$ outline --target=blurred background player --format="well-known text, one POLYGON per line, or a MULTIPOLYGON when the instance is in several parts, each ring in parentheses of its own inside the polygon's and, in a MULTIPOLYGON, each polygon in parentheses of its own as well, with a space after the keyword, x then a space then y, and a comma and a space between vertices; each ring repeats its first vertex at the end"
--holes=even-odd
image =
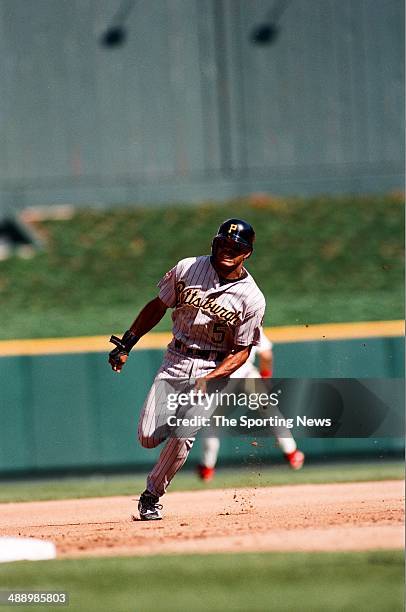
MULTIPOLYGON (((268 378, 272 377, 273 356, 272 348, 272 344, 261 327, 260 342, 258 346, 252 348, 250 355, 245 364, 229 377, 246 379, 255 378, 268 378), (258 369, 255 365, 255 358, 258 354, 258 369)), ((205 481, 210 481, 214 476, 220 445, 220 441, 218 437, 204 437, 202 440, 202 447, 201 462, 197 468, 198 476, 205 481)), ((304 463, 305 457, 304 453, 298 449, 295 439, 289 430, 285 430, 284 437, 275 436, 279 447, 283 453, 286 460, 292 469, 297 470, 301 469, 304 463)))

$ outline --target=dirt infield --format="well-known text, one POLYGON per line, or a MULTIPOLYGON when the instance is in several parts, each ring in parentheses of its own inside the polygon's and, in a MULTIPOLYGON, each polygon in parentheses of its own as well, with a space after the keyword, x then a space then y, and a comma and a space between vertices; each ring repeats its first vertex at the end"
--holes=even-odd
POLYGON ((233 489, 169 493, 164 499, 164 521, 152 522, 130 521, 131 512, 136 513, 136 498, 123 497, 0 504, 0 535, 27 536, 52 540, 57 544, 58 557, 70 557, 180 553, 263 551, 333 551, 402 548, 404 540, 404 488, 401 481, 285 486, 250 489, 233 489))

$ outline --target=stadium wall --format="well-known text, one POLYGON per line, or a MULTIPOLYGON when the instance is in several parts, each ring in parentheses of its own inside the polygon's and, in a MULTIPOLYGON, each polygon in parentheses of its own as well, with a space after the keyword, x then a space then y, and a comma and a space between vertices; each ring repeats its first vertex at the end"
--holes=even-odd
MULTIPOLYGON (((136 438, 136 428, 139 412, 162 357, 162 349, 141 349, 133 352, 123 374, 119 377, 109 369, 105 352, 89 352, 70 354, 30 354, 0 357, 1 418, 0 441, 0 475, 44 473, 55 471, 69 472, 144 469, 153 463, 161 449, 147 450, 141 448, 136 438)), ((274 348, 276 377, 357 378, 404 377, 404 340, 399 337, 363 338, 346 340, 277 343, 274 348)), ((303 440, 301 444, 309 458, 324 459, 355 455, 359 457, 400 454, 403 448, 403 438, 389 439, 321 439, 303 440)), ((268 444, 254 448, 248 442, 230 438, 224 440, 221 448, 220 463, 269 461, 280 458, 280 452, 274 448, 273 440, 268 444)), ((193 450, 188 464, 198 461, 198 443, 193 450)))
POLYGON ((100 45, 100 38, 117 10, 117 0, 0 0, 0 74, 2 89, 0 100, 0 214, 32 205, 68 204, 97 206, 225 199, 263 190, 274 194, 359 193, 404 190, 403 116, 404 82, 404 3, 400 0, 310 0, 288 3, 280 21, 280 32, 272 45, 253 45, 250 39, 254 27, 263 22, 269 10, 269 0, 160 0, 136 2, 126 24, 128 34, 125 45, 110 50, 100 45))

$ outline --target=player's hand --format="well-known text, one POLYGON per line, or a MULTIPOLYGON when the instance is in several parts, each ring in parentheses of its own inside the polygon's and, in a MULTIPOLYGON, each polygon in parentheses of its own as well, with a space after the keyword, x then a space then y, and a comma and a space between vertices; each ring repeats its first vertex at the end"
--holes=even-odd
POLYGON ((195 384, 194 390, 197 392, 199 392, 199 391, 204 394, 206 393, 207 389, 207 382, 205 378, 198 378, 200 379, 196 379, 195 384))
POLYGON ((114 371, 120 373, 122 369, 128 358, 128 353, 121 350, 117 347, 110 351, 108 360, 113 370, 114 371))

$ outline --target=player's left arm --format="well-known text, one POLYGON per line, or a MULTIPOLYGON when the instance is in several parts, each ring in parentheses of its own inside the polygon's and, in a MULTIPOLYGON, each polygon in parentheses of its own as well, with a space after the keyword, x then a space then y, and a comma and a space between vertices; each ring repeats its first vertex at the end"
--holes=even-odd
POLYGON ((253 344, 257 345, 259 343, 260 331, 264 315, 265 307, 265 301, 261 293, 259 299, 246 314, 242 322, 235 331, 234 342, 234 347, 230 352, 218 366, 204 377, 197 381, 197 388, 204 387, 206 381, 219 378, 227 378, 242 366, 248 358, 253 344))
POLYGON ((233 349, 215 369, 204 377, 207 380, 222 378, 227 378, 244 364, 248 358, 251 350, 251 346, 235 346, 233 349))

